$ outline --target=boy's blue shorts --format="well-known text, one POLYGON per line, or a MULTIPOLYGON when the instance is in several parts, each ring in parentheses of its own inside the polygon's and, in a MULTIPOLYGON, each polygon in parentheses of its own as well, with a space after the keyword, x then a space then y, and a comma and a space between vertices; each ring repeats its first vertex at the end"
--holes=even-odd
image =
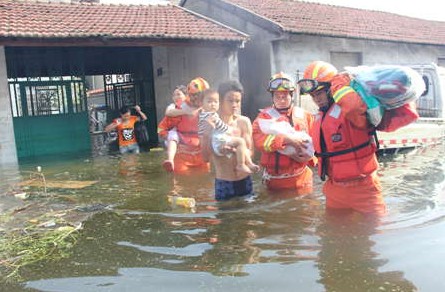
POLYGON ((227 200, 234 197, 249 195, 253 194, 253 190, 252 179, 250 175, 244 179, 237 181, 228 181, 219 179, 215 179, 215 200, 227 200))

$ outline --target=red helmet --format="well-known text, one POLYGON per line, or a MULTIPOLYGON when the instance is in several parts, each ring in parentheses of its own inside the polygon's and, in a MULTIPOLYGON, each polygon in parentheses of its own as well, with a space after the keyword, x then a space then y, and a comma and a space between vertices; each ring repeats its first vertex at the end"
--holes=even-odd
POLYGON ((292 92, 295 90, 295 86, 290 76, 282 72, 275 74, 270 78, 268 89, 269 92, 280 91, 288 91, 292 92))
POLYGON ((194 94, 202 92, 205 90, 210 88, 210 87, 208 83, 205 79, 201 77, 197 77, 190 82, 187 87, 187 93, 190 94, 194 94))

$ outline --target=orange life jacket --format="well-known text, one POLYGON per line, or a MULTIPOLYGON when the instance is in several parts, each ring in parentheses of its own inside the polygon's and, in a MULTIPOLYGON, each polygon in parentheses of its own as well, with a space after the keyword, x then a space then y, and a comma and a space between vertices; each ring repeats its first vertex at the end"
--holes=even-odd
POLYGON ((333 181, 348 181, 364 177, 377 170, 378 166, 377 158, 375 154, 377 147, 373 137, 374 131, 369 129, 365 130, 356 128, 345 117, 340 106, 334 103, 326 113, 320 112, 315 120, 312 135, 316 156, 320 157, 318 168, 320 177, 324 180, 327 174, 333 181))
MULTIPOLYGON (((270 152, 261 151, 261 157, 260 162, 262 166, 266 168, 267 173, 273 176, 285 174, 290 174, 299 173, 306 167, 307 163, 301 163, 294 160, 287 156, 276 151, 270 152)), ((308 121, 312 121, 311 115, 300 108, 293 107, 292 112, 288 114, 282 114, 272 107, 262 110, 258 116, 261 119, 269 119, 273 118, 280 122, 285 121, 289 123, 298 131, 304 131, 309 132, 309 128, 310 126, 308 121)), ((257 145, 262 144, 261 141, 255 141, 257 145)), ((263 138, 258 135, 259 140, 263 138)))

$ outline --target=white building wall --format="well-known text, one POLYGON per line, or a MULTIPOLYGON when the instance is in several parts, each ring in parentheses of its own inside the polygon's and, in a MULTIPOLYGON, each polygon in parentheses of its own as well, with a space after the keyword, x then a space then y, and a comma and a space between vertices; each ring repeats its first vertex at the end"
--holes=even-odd
POLYGON ((18 162, 16 150, 13 122, 11 111, 9 95, 7 75, 6 61, 5 52, 4 46, 0 46, 0 121, 1 125, 0 130, 0 169, 6 166, 17 165, 18 162))
POLYGON ((154 47, 152 51, 153 55, 154 82, 155 90, 157 115, 158 123, 164 115, 166 106, 172 102, 171 95, 174 88, 178 85, 187 85, 194 77, 202 77, 208 81, 211 87, 216 89, 221 82, 231 79, 239 79, 238 61, 237 52, 235 48, 226 47, 222 46, 218 47, 154 47))

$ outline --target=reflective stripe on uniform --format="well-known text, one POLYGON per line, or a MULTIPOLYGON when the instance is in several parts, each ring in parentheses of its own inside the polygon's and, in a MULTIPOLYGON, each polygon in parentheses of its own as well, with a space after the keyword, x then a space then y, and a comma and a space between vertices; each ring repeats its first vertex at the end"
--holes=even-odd
POLYGON ((350 93, 354 93, 355 92, 352 88, 348 86, 344 86, 343 88, 339 90, 334 94, 333 98, 335 102, 339 102, 344 96, 350 93))
POLYGON ((273 135, 268 135, 265 140, 264 144, 264 148, 266 152, 270 152, 272 151, 271 146, 271 145, 273 141, 275 136, 273 135))

